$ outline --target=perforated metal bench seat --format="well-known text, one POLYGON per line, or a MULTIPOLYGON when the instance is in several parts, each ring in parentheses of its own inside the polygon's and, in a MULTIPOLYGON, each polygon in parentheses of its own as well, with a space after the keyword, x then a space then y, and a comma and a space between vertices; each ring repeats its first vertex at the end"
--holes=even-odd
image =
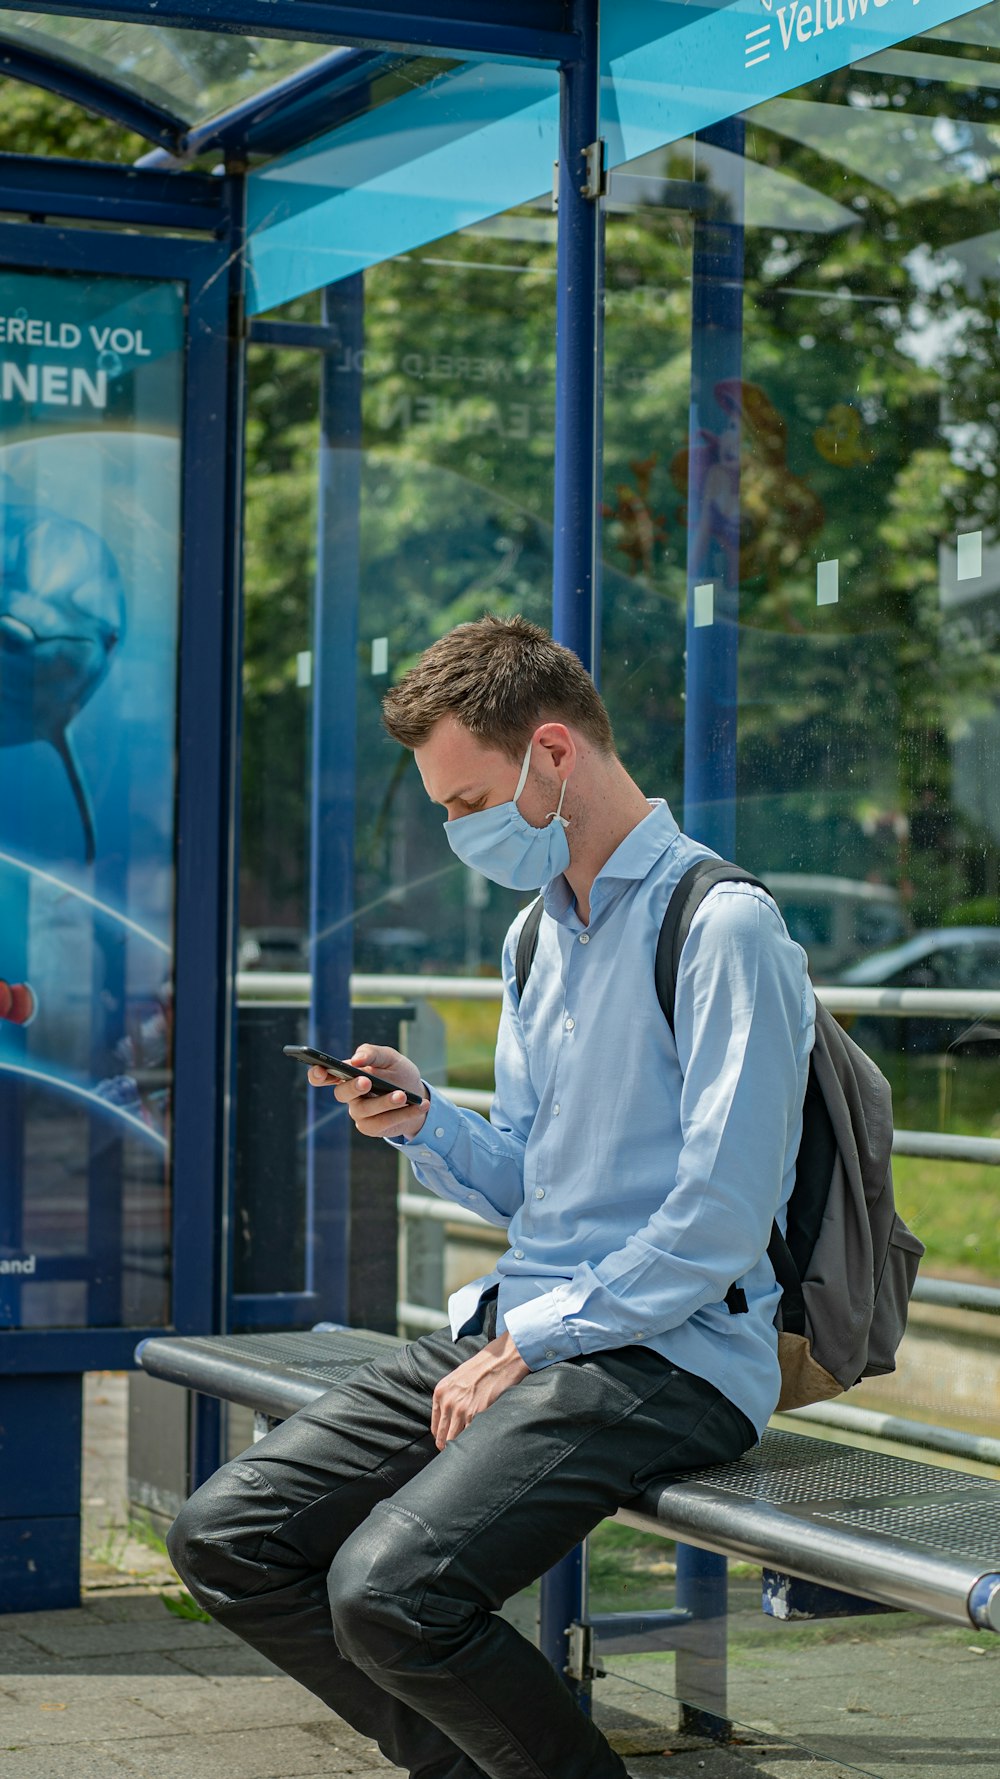
POLYGON ((136 1358, 148 1374, 224 1400, 234 1402, 276 1419, 289 1417, 381 1353, 396 1351, 404 1343, 396 1337, 364 1330, 340 1329, 324 1332, 315 1331, 241 1336, 178 1337, 166 1336, 147 1339, 137 1347, 136 1358))
MULTIPOLYGON (((678 1481, 649 1490, 638 1506, 618 1515, 627 1524, 894 1607, 913 1610, 977 1629, 1000 1631, 1000 1482, 784 1431, 768 1431, 759 1447, 734 1464, 688 1474, 678 1481)), ((252 1336, 162 1337, 143 1342, 137 1356, 148 1374, 284 1418, 346 1378, 363 1363, 402 1344, 393 1337, 356 1330, 252 1336)), ((770 1610, 784 1617, 778 1579, 770 1610)))

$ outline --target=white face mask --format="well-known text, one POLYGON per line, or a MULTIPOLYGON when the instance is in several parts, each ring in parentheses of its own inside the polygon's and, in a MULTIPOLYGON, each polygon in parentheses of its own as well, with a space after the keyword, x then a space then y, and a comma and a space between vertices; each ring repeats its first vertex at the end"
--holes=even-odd
POLYGON ((568 819, 561 816, 567 781, 563 781, 556 811, 547 818, 548 824, 538 829, 527 822, 516 805, 527 780, 533 742, 529 741, 515 793, 510 801, 443 824, 448 842, 458 859, 500 885, 517 890, 538 889, 566 870, 571 859, 566 830, 568 819))

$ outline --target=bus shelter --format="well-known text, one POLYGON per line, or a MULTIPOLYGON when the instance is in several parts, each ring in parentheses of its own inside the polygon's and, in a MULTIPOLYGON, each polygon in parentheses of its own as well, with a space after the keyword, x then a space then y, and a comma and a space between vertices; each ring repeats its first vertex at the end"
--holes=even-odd
MULTIPOLYGON (((15 1608, 77 1598, 81 1374, 128 1364, 141 1337, 374 1320, 365 1298, 363 1212, 344 1116, 312 1106, 280 1055, 281 1036, 351 1046, 353 997, 398 1020, 431 992, 473 1008, 494 992, 499 943, 518 902, 448 858, 407 759, 379 733, 378 694, 443 628, 486 610, 520 610, 550 626, 600 681, 630 771, 673 802, 686 830, 770 878, 817 972, 922 989, 1000 989, 1000 864, 997 496, 1000 8, 934 0, 607 0, 352 5, 302 0, 18 7, 0 0, 0 73, 107 120, 108 158, 0 153, 0 468, 3 520, 0 632, 0 1563, 15 1608)), ((966 1130, 986 1117, 981 1048, 942 1068, 954 1037, 878 1031, 916 1125, 962 1096, 966 1130)), ((218 1410, 198 1401, 192 1480, 220 1460, 218 1410)), ((438 1304, 402 1304, 404 1325, 438 1318, 438 1304)))

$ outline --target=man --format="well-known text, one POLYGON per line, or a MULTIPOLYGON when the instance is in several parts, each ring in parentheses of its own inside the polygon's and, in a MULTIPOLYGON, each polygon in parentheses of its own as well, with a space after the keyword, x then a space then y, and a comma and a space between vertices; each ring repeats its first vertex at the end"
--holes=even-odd
POLYGON ((170 1552, 198 1601, 368 1735, 415 1779, 623 1779, 626 1768, 545 1660, 496 1611, 656 1476, 735 1459, 757 1439, 778 1399, 774 1275, 765 1253, 772 1221, 791 1191, 815 1011, 804 959, 764 893, 744 883, 714 887, 694 919, 677 978, 675 1042, 655 996, 655 939, 673 886, 704 849, 680 833, 665 801, 646 799, 618 759, 604 705, 578 659, 524 620, 491 618, 460 626, 432 646, 383 702, 388 733, 413 751, 427 794, 447 811, 446 835, 458 857, 508 887, 544 889, 545 911, 532 970, 519 1005, 513 964, 522 914, 507 937, 491 1122, 456 1109, 397 1051, 363 1044, 352 1060, 422 1096, 373 1096, 364 1081, 334 1087, 361 1133, 401 1145, 422 1183, 508 1229, 511 1244, 493 1273, 452 1298, 449 1327, 374 1363, 275 1430, 196 1493, 173 1529, 170 1552), (748 1311, 730 1315, 725 1298, 737 1282, 748 1311))

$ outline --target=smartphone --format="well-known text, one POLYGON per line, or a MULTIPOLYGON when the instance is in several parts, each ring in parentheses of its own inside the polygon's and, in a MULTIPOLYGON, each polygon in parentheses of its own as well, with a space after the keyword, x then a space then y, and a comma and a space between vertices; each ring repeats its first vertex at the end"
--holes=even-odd
POLYGON ((371 1082, 373 1094, 386 1095, 405 1090, 407 1103, 418 1106, 423 1103, 421 1097, 369 1072, 312 1047, 292 1045, 284 1045, 283 1054, 306 1064, 322 1066, 341 1081, 348 1081, 364 1078, 371 1082))

